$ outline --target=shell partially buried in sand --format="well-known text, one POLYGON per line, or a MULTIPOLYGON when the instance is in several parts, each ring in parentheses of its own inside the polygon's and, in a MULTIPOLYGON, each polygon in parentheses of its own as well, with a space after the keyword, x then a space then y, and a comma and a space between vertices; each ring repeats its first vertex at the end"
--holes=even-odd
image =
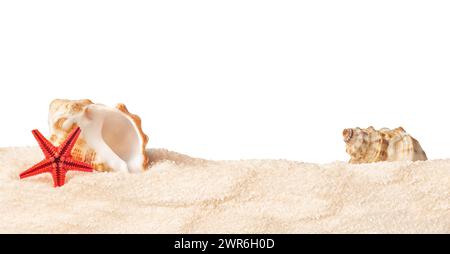
POLYGON ((344 140, 346 144, 346 152, 351 156, 350 163, 369 163, 383 161, 410 161, 427 160, 427 156, 421 147, 418 141, 410 135, 401 127, 392 130, 387 128, 383 128, 379 130, 375 130, 372 126, 366 129, 357 128, 349 129, 344 129, 343 134, 344 140))
POLYGON ((115 108, 106 106, 101 104, 96 104, 89 100, 63 100, 57 99, 50 103, 49 113, 50 139, 55 145, 59 145, 76 125, 80 126, 82 132, 72 152, 72 156, 76 159, 89 163, 98 171, 110 171, 139 172, 145 170, 150 162, 145 150, 149 138, 142 132, 141 121, 139 117, 128 112, 124 104, 118 104, 115 108))

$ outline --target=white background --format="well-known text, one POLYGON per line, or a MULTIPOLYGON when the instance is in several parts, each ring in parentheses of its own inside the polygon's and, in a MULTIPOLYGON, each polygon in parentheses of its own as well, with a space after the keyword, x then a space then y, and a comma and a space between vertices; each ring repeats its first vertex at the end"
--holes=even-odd
POLYGON ((113 106, 118 102, 126 103, 130 111, 142 117, 144 130, 150 135, 149 148, 165 148, 198 157, 218 159, 271 158, 318 162, 348 160, 341 134, 344 127, 403 127, 419 140, 430 158, 450 158, 450 103, 449 99, 450 71, 450 1, 319 1, 247 1, 243 0, 211 1, 92 1, 0 1, 0 101, 1 119, 0 146, 36 145, 30 130, 38 128, 48 135, 47 118, 48 105, 53 98, 88 99, 113 106))

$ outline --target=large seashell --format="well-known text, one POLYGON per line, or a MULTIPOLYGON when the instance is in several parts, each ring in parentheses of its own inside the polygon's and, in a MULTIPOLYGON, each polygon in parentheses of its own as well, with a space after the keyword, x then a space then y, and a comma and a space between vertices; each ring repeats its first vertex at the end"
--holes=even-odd
POLYGON ((427 160, 427 157, 425 153, 422 149, 418 141, 412 137, 401 127, 392 130, 387 128, 383 128, 379 130, 375 130, 372 126, 366 129, 357 128, 349 129, 345 129, 343 132, 344 141, 346 144, 346 152, 351 156, 350 163, 369 163, 383 161, 408 161, 427 160))
POLYGON ((57 99, 50 103, 49 114, 50 140, 56 145, 61 144, 69 133, 76 125, 80 126, 82 131, 78 140, 72 152, 72 156, 76 159, 89 163, 98 171, 110 171, 139 172, 144 170, 148 167, 149 159, 145 151, 148 138, 142 130, 141 121, 139 117, 128 112, 124 104, 118 104, 116 108, 110 107, 100 104, 96 104, 89 100, 65 100, 57 99))

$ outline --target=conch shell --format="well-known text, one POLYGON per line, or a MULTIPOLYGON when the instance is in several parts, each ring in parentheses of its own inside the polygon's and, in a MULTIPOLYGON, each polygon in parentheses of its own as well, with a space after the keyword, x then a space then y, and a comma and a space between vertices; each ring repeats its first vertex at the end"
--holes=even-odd
POLYGON ((412 137, 401 127, 392 130, 387 128, 383 128, 379 130, 375 130, 372 126, 366 129, 357 128, 349 129, 344 129, 343 134, 344 140, 346 144, 346 152, 351 156, 350 163, 369 163, 383 161, 408 161, 427 160, 427 157, 425 153, 422 149, 418 141, 412 137))
POLYGON ((145 148, 148 142, 148 137, 142 130, 140 118, 136 115, 130 114, 124 104, 118 104, 116 108, 110 107, 100 104, 96 104, 89 100, 65 100, 57 99, 51 102, 49 109, 49 113, 50 141, 59 146, 64 140, 68 134, 75 126, 79 126, 82 131, 79 138, 72 151, 72 156, 76 159, 90 164, 98 171, 107 171, 140 172, 146 169, 149 163, 149 158, 145 151, 145 148))

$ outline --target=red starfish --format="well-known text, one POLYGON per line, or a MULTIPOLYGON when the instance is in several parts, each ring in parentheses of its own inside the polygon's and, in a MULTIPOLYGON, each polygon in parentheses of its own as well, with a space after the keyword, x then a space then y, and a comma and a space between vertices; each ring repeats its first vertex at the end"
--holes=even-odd
POLYGON ((70 170, 89 172, 93 171, 92 166, 86 163, 72 159, 71 152, 80 133, 81 129, 77 126, 68 136, 64 142, 58 147, 56 147, 49 141, 37 130, 33 130, 32 133, 37 141, 46 158, 32 167, 20 174, 20 179, 43 173, 51 173, 54 181, 54 187, 59 187, 64 185, 66 172, 70 170))

